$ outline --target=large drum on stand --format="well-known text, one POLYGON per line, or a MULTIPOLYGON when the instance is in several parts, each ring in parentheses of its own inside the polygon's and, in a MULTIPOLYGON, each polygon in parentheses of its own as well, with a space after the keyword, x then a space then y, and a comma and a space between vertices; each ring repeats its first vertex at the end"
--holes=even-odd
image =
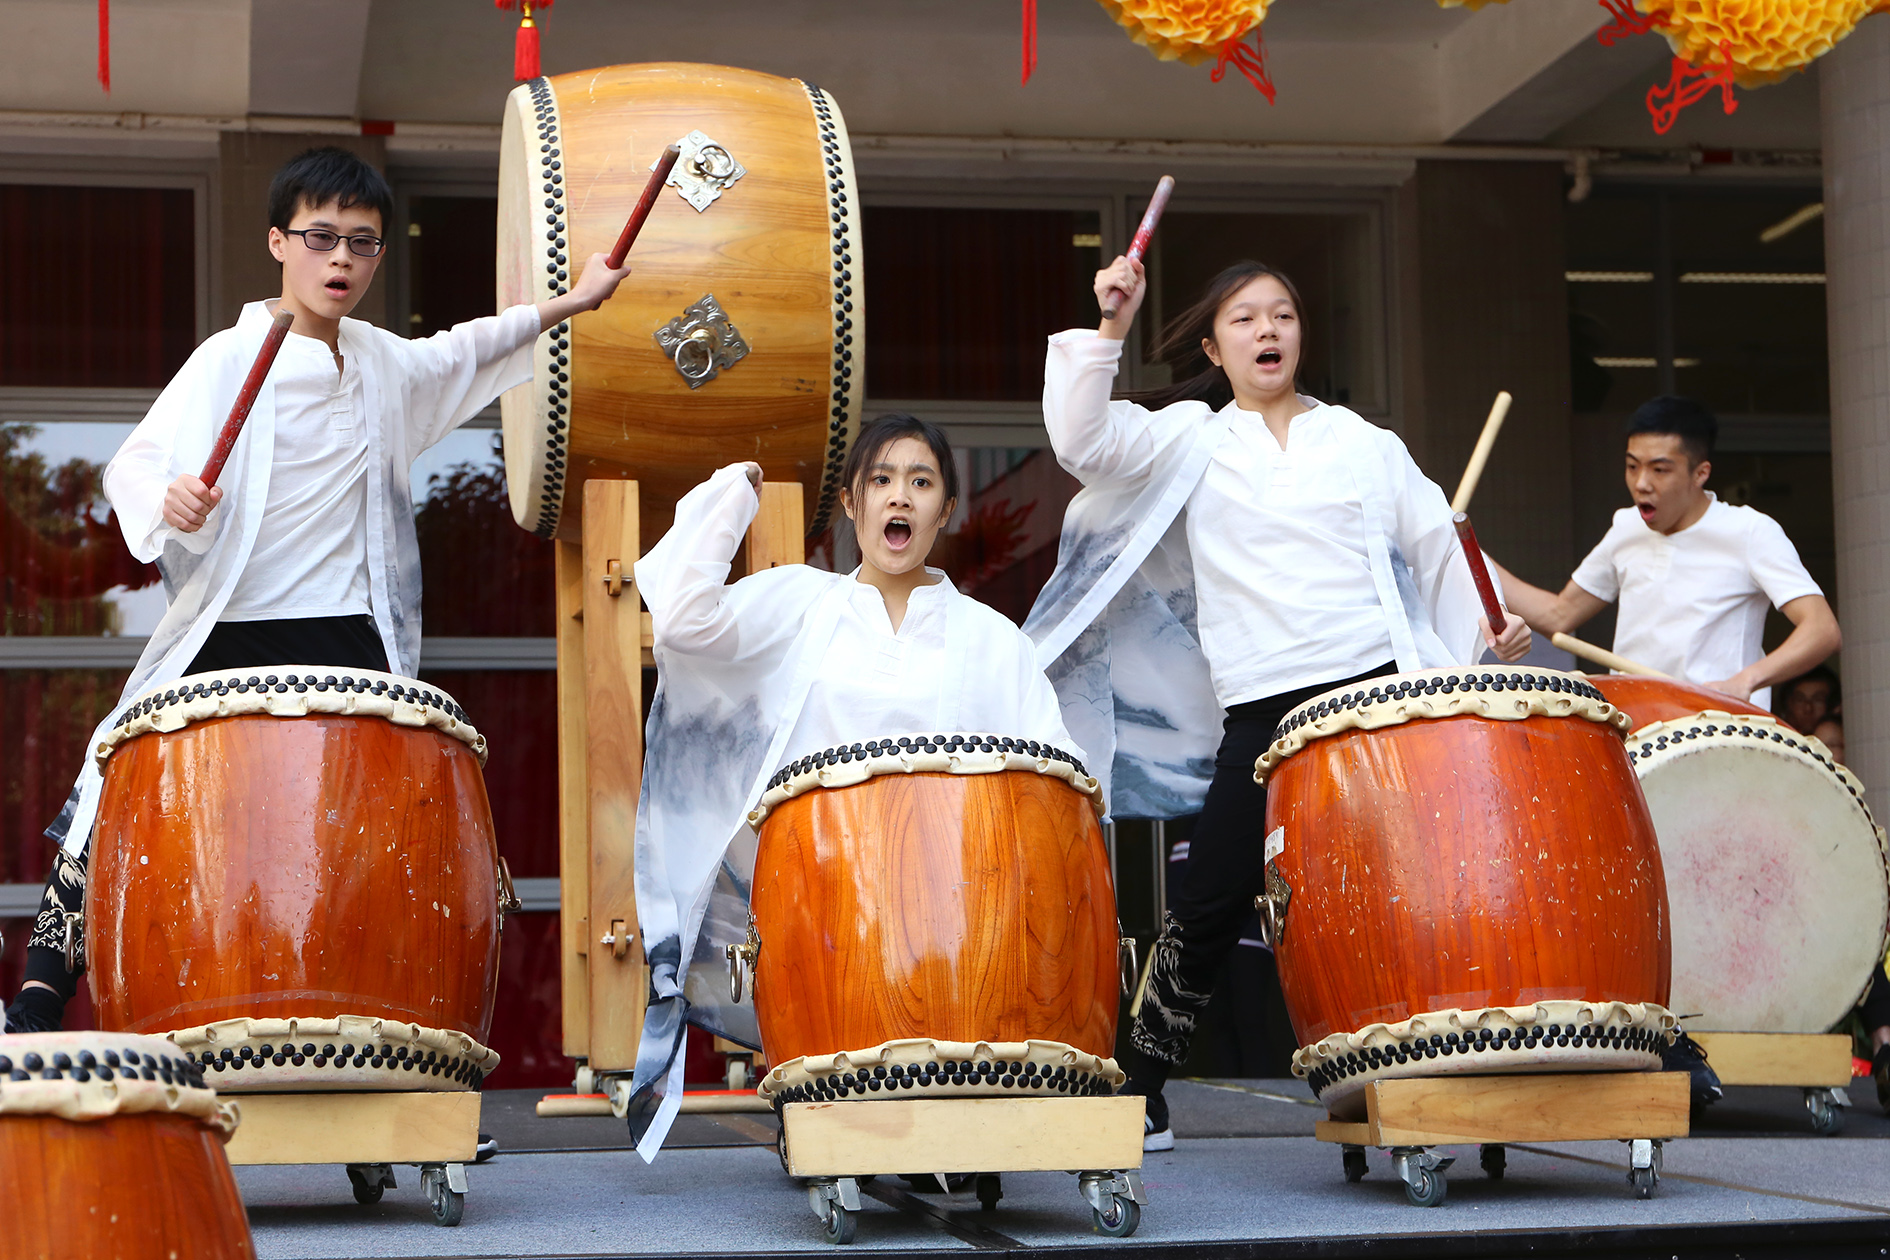
POLYGON ((1481 667, 1396 674, 1317 697, 1287 715, 1255 775, 1268 786, 1266 890, 1260 904, 1274 942, 1287 1007, 1300 1043, 1294 1066, 1335 1116, 1361 1118, 1365 1083, 1390 1076, 1653 1069, 1671 1028, 1665 882, 1653 828, 1622 741, 1627 720, 1579 675, 1523 668, 1481 667))
POLYGON ((1591 681, 1633 721, 1628 748, 1655 824, 1668 881, 1673 941, 1672 1007, 1696 1031, 1822 1033, 1849 1014, 1884 958, 1890 894, 1883 830, 1874 823, 1858 780, 1816 738, 1799 734, 1763 711, 1706 689, 1675 681, 1621 675, 1591 681))
POLYGON ((638 479, 644 539, 661 537, 677 499, 717 468, 738 460, 758 460, 768 478, 803 484, 809 533, 821 530, 837 508, 838 479, 864 395, 864 287, 860 203, 845 123, 833 99, 815 85, 729 67, 669 63, 619 66, 532 81, 512 91, 503 121, 497 259, 499 304, 534 303, 565 292, 592 253, 610 253, 662 150, 679 142, 683 151, 629 258, 636 272, 602 308, 548 330, 537 339, 535 380, 503 397, 504 443, 512 505, 518 524, 545 537, 580 538, 581 483, 594 476, 638 479))
POLYGON ((220 1090, 475 1090, 499 1058, 485 1046, 493 1014, 502 908, 509 900, 481 770, 486 743, 451 697, 429 685, 388 674, 328 667, 282 666, 184 677, 132 701, 98 751, 105 779, 90 864, 86 947, 97 1017, 104 1028, 169 1036, 220 1090))
POLYGON ((254 1253, 244 1207, 223 1149, 237 1125, 237 1110, 206 1086, 200 1070, 164 1040, 114 1032, 0 1035, 0 1183, 10 1187, 1 1250, 9 1257, 113 1257, 119 1260, 252 1260, 254 1253))
POLYGON ((826 750, 783 768, 751 818, 759 832, 749 948, 755 959, 754 999, 770 1070, 760 1086, 763 1096, 784 1102, 886 1097, 1108 1094, 1123 1077, 1113 1059, 1119 988, 1117 923, 1108 856, 1099 826, 1099 785, 1069 753, 1032 741, 976 734, 923 734, 826 750))

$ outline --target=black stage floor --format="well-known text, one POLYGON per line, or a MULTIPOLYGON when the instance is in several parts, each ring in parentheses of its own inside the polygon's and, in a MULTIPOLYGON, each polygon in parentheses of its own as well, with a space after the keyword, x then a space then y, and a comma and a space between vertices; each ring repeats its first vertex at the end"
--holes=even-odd
MULTIPOLYGON (((1798 1089, 1735 1088, 1696 1123, 1693 1137, 1667 1145, 1663 1183, 1652 1200, 1635 1200, 1625 1181, 1626 1147, 1602 1142, 1510 1147, 1506 1177, 1490 1182, 1478 1169, 1476 1148, 1444 1148, 1458 1156, 1446 1202, 1435 1210, 1410 1207, 1385 1155, 1373 1151, 1365 1180, 1345 1183, 1337 1150, 1311 1139, 1321 1113, 1298 1081, 1177 1081, 1169 1088, 1178 1148, 1147 1157, 1143 1173, 1150 1201, 1136 1237, 1120 1241, 1095 1236, 1070 1176, 1048 1173, 1009 1175, 998 1211, 982 1212, 968 1188, 950 1197, 883 1177, 866 1186, 855 1251, 893 1251, 911 1257, 978 1252, 1268 1260, 1277 1257, 1587 1256, 1617 1258, 1890 1257, 1890 1127, 1869 1081, 1859 1080, 1840 1135, 1815 1136, 1798 1089)), ((483 1126, 502 1144, 499 1158, 471 1170, 463 1225, 443 1230, 430 1222, 415 1170, 400 1169, 400 1187, 371 1209, 355 1205, 340 1168, 292 1167, 238 1169, 259 1253, 265 1260, 354 1256, 541 1257, 804 1255, 829 1248, 799 1186, 782 1174, 772 1148, 775 1124, 768 1115, 683 1116, 656 1164, 646 1165, 629 1149, 624 1126, 608 1118, 539 1119, 536 1090, 487 1093, 483 1126)))

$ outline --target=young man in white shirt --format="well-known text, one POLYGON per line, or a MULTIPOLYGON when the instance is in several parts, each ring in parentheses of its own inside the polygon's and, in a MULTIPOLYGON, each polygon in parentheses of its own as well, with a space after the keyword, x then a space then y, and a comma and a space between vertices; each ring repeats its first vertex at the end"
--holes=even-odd
POLYGON ((1715 416, 1695 401, 1668 395, 1643 404, 1627 424, 1626 484, 1635 504, 1616 513, 1612 526, 1558 595, 1531 585, 1498 566, 1509 605, 1540 634, 1571 633, 1618 598, 1620 604, 1613 649, 1626 658, 1765 708, 1773 684, 1796 677, 1822 662, 1841 647, 1841 632, 1829 604, 1776 521, 1752 508, 1730 506, 1705 489, 1718 430, 1715 416), (1790 635, 1770 654, 1761 645, 1767 607, 1776 606, 1795 626, 1790 635))
MULTIPOLYGON (((1729 506, 1706 489, 1718 427, 1713 414, 1694 400, 1663 395, 1641 406, 1628 422, 1625 478, 1634 506, 1617 511, 1611 528, 1558 595, 1533 586, 1497 565, 1509 605, 1539 634, 1571 633, 1618 598, 1620 604, 1612 649, 1626 658, 1763 708, 1769 705, 1771 685, 1803 674, 1839 649, 1842 637, 1832 609, 1778 523, 1754 508, 1729 506), (1795 628, 1772 653, 1763 652, 1762 635, 1767 607, 1778 606, 1795 628)), ((1684 1034, 1667 1057, 1669 1068, 1691 1071, 1695 1099, 1703 1104, 1721 1097, 1721 1086, 1694 1044, 1684 1034)))
MULTIPOLYGON (((104 486, 135 557, 160 564, 171 603, 127 684, 123 698, 191 673, 286 664, 328 665, 411 674, 418 670, 419 583, 410 486, 412 458, 476 414, 503 390, 531 380, 530 348, 539 333, 603 303, 627 274, 594 255, 576 284, 561 297, 466 323, 425 340, 408 340, 347 317, 365 294, 378 268, 394 197, 381 174, 352 153, 330 146, 303 152, 277 172, 270 191, 268 248, 282 266, 283 288, 275 309, 293 312, 294 322, 218 485, 208 488, 197 476, 274 312, 266 301, 248 304, 237 324, 198 347, 106 469, 104 486)), ((80 976, 86 853, 101 781, 90 762, 47 836, 61 844, 28 944, 25 983, 5 1017, 5 1032, 56 1031, 80 976)))

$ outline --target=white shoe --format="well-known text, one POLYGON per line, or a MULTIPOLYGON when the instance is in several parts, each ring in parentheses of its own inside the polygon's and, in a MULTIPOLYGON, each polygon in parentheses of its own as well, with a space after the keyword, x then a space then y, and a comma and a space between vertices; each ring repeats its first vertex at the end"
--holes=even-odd
POLYGON ((1144 1153, 1170 1151, 1176 1146, 1172 1126, 1159 1131, 1153 1130, 1153 1120, 1145 1117, 1145 1133, 1143 1147, 1144 1153))

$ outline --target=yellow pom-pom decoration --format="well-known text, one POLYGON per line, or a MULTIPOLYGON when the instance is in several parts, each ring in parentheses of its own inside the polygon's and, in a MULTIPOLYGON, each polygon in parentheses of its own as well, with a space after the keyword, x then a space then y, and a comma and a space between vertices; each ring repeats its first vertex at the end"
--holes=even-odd
POLYGON ((1220 55, 1225 45, 1261 23, 1272 0, 1098 0, 1116 21, 1129 32, 1134 41, 1147 47, 1159 60, 1180 60, 1192 65, 1220 55))
POLYGON ((1729 51, 1735 83, 1746 88, 1775 82, 1800 69, 1828 51, 1870 13, 1890 7, 1890 0, 1636 0, 1636 7, 1653 22, 1679 56, 1696 66, 1720 65, 1729 51))

